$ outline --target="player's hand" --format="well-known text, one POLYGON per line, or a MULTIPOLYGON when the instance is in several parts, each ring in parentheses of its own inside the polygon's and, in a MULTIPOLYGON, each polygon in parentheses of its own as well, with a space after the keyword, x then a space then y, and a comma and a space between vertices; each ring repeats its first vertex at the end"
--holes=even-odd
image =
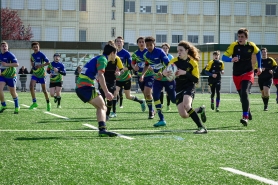
POLYGON ((152 69, 151 65, 148 69, 151 71, 153 71, 153 67, 152 69))
POLYGON ((144 80, 144 75, 142 75, 139 79, 140 82, 143 82, 144 80))
POLYGON ((2 61, 1 64, 4 68, 5 67, 7 66, 7 63, 2 61))
POLYGON ((37 69, 43 67, 41 66, 43 65, 38 65, 34 67, 37 69))
POLYGON ((104 96, 108 99, 106 100, 112 101, 114 97, 114 95, 112 93, 108 92, 104 94, 106 95, 104 96))
POLYGON ((124 71, 128 71, 129 69, 126 67, 123 68, 124 71))
POLYGON ((172 75, 173 72, 171 71, 164 70, 163 73, 163 75, 168 77, 168 76, 172 75))
POLYGON ((212 74, 212 77, 215 78, 217 77, 217 74, 212 74))
POLYGON ((238 62, 239 61, 238 57, 233 57, 232 60, 232 62, 238 62))
POLYGON ((257 75, 260 75, 262 73, 262 69, 260 68, 258 68, 257 71, 257 75))
POLYGON ((115 76, 120 76, 121 74, 121 72, 120 71, 116 71, 115 74, 115 76))
POLYGON ((265 71, 265 68, 262 68, 262 71, 265 71))
POLYGON ((56 68, 54 68, 54 71, 56 72, 60 71, 56 68))
POLYGON ((273 70, 269 70, 269 73, 272 74, 273 74, 273 70))
POLYGON ((186 73, 186 71, 179 69, 178 69, 176 73, 176 76, 185 75, 186 73))

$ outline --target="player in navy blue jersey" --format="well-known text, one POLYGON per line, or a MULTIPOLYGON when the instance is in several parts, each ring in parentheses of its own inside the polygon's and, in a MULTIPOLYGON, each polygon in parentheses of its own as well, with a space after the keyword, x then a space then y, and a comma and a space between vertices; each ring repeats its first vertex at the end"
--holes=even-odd
MULTIPOLYGON (((178 70, 176 73, 176 104, 178 108, 179 113, 182 118, 186 118, 190 117, 194 121, 198 128, 199 129, 193 133, 198 134, 206 134, 207 130, 203 124, 198 116, 200 112, 202 121, 206 122, 205 106, 204 105, 194 110, 192 107, 193 100, 195 95, 195 84, 197 84, 199 80, 199 71, 198 64, 199 58, 198 49, 194 46, 188 42, 184 41, 180 41, 177 48, 178 52, 178 57, 174 58, 170 61, 169 65, 174 64, 177 66, 178 70)), ((163 73, 166 76, 170 75, 171 71, 164 70, 163 73)))
MULTIPOLYGON (((116 90, 114 95, 115 101, 121 87, 123 87, 126 98, 133 101, 138 102, 141 106, 141 110, 144 112, 146 108, 146 104, 145 100, 138 99, 137 97, 130 94, 131 88, 131 74, 130 70, 132 70, 131 63, 131 56, 128 51, 123 48, 124 44, 124 42, 123 38, 119 36, 119 37, 116 38, 115 42, 117 46, 117 55, 121 60, 124 67, 124 69, 123 67, 124 72, 120 74, 122 75, 116 76, 116 90)), ((115 117, 118 115, 115 115, 111 117, 115 117)))
POLYGON ((107 100, 112 101, 113 97, 113 94, 109 92, 107 88, 105 79, 104 74, 108 61, 115 61, 116 57, 116 46, 111 44, 107 44, 104 48, 103 55, 98 55, 100 56, 95 57, 85 64, 77 80, 76 87, 76 93, 79 98, 85 103, 89 103, 96 108, 96 112, 99 129, 99 136, 104 137, 108 136, 109 137, 114 137, 118 135, 114 133, 107 131, 106 124, 106 113, 107 107, 106 109, 105 103, 99 91, 94 87, 95 79, 96 75, 97 75, 99 83, 104 93, 107 100))
MULTIPOLYGON (((272 84, 273 78, 273 72, 276 71, 277 65, 276 61, 271 57, 268 57, 267 54, 267 48, 262 48, 261 50, 262 54, 262 58, 261 62, 262 72, 259 76, 258 74, 258 81, 259 87, 261 91, 261 94, 264 105, 264 111, 268 111, 268 103, 270 95, 270 88, 272 84)), ((257 69, 254 70, 257 71, 257 69)))
POLYGON ((45 55, 45 54, 40 51, 40 46, 38 42, 33 42, 31 45, 34 52, 34 53, 31 54, 31 58, 30 60, 32 68, 33 73, 31 78, 30 85, 30 90, 32 98, 33 103, 30 107, 29 109, 33 109, 37 107, 38 107, 37 100, 36 101, 35 91, 34 87, 36 83, 40 83, 47 103, 47 111, 50 111, 51 107, 51 103, 49 102, 49 98, 48 93, 46 87, 46 71, 44 67, 49 65, 49 60, 45 55))
POLYGON ((59 53, 55 53, 53 57, 54 59, 54 61, 49 64, 47 69, 47 73, 50 74, 50 82, 49 86, 50 90, 50 96, 53 97, 54 97, 54 103, 57 103, 57 108, 61 108, 61 93, 63 81, 63 76, 66 76, 66 71, 64 66, 60 61, 60 57, 61 57, 59 53))
POLYGON ((151 73, 151 75, 146 75, 145 73, 144 81, 141 81, 139 80, 142 75, 143 70, 145 65, 145 62, 144 55, 147 51, 144 37, 139 37, 137 40, 138 49, 132 54, 132 66, 135 71, 137 71, 138 79, 139 86, 145 97, 147 106, 148 106, 149 110, 149 119, 153 119, 154 118, 153 101, 152 90, 154 81, 154 77, 151 73))
POLYGON ((164 87, 169 96, 172 103, 175 103, 175 81, 168 81, 167 79, 162 73, 164 69, 168 64, 169 60, 167 56, 164 51, 160 48, 155 47, 155 39, 152 37, 146 37, 145 40, 146 46, 148 51, 144 54, 145 64, 145 65, 144 69, 140 78, 140 81, 144 81, 145 75, 152 76, 150 75, 154 76, 153 93, 153 97, 155 106, 159 117, 159 121, 153 125, 155 126, 153 127, 165 126, 166 124, 163 113, 162 112, 162 106, 160 100, 160 95, 163 88, 164 87))
POLYGON ((9 88, 10 93, 13 98, 15 106, 15 109, 14 114, 18 114, 20 108, 19 105, 18 100, 18 96, 16 92, 16 84, 17 80, 16 75, 16 68, 14 68, 19 66, 17 59, 14 54, 8 51, 8 43, 4 41, 2 42, 1 43, 0 64, 0 99, 1 103, 0 112, 1 113, 7 108, 6 101, 5 103, 3 88, 4 90, 4 88, 6 84, 9 88))

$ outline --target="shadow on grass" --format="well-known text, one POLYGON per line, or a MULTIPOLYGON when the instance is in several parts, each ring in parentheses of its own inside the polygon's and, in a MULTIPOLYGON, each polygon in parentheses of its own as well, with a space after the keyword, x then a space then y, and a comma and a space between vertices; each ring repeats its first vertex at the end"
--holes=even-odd
POLYGON ((209 128, 209 127, 206 129, 211 130, 219 130, 224 129, 228 130, 232 128, 232 130, 245 130, 246 127, 244 127, 240 125, 241 126, 227 126, 223 127, 209 128))
POLYGON ((20 141, 31 141, 48 140, 72 140, 83 139, 81 140, 86 139, 111 139, 108 137, 100 137, 96 135, 97 136, 77 136, 61 137, 18 137, 13 140, 20 141))
POLYGON ((270 169, 278 169, 278 166, 275 166, 270 169))

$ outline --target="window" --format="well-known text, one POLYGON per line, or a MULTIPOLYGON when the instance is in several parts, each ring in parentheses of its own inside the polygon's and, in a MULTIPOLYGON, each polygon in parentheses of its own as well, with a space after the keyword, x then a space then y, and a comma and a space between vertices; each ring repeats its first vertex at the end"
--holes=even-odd
POLYGON ((198 35, 188 35, 188 41, 192 43, 198 43, 198 35))
POLYGON ((110 19, 115 20, 115 10, 112 10, 112 18, 110 19))
POLYGON ((58 37, 59 32, 59 28, 57 27, 46 27, 45 30, 45 41, 58 41, 59 39, 59 35, 58 37))
POLYGON ((179 43, 183 38, 183 36, 181 35, 172 35, 172 43, 179 43))
POLYGON ((262 15, 261 12, 261 3, 257 2, 258 3, 250 3, 250 9, 249 7, 250 16, 261 16, 262 15))
POLYGON ((265 43, 263 44, 272 45, 276 45, 277 43, 277 37, 276 33, 265 33, 265 43))
POLYGON ((116 37, 116 29, 117 28, 113 27, 111 29, 111 37, 116 37))
POLYGON ((231 37, 229 36, 231 36, 230 32, 221 32, 220 35, 220 43, 223 44, 230 44, 231 40, 230 41, 231 37))
POLYGON ((136 46, 136 31, 134 30, 125 30, 124 34, 125 36, 125 42, 134 43, 136 46))
POLYGON ((75 6, 76 7, 75 1, 76 2, 75 0, 74 0, 62 0, 62 10, 76 10, 75 6))
POLYGON ((28 9, 33 10, 41 10, 41 0, 37 0, 35 3, 33 0, 29 0, 28 3, 28 9))
POLYGON ((156 37, 156 42, 158 43, 162 43, 167 42, 167 35, 161 34, 157 34, 156 37))
POLYGON ((167 5, 157 5, 156 8, 156 13, 167 13, 167 5))
POLYGON ((45 10, 58 10, 59 8, 59 1, 55 0, 48 0, 46 1, 45 2, 45 10))
POLYGON ((216 7, 217 7, 216 2, 211 2, 205 1, 207 2, 203 2, 203 14, 206 15, 216 15, 216 11, 215 13, 216 7))
POLYGON ((246 15, 247 9, 247 3, 235 3, 234 6, 234 15, 240 15, 238 16, 246 15))
POLYGON ((1 3, 1 7, 3 8, 7 8, 7 0, 2 0, 1 3))
POLYGON ((135 12, 135 1, 125 1, 125 12, 135 12))
POLYGON ((79 0, 79 11, 86 11, 86 0, 79 0))
POLYGON ((75 28, 62 28, 62 41, 76 41, 75 36, 75 28))
POLYGON ((31 40, 33 40, 40 41, 41 39, 41 27, 36 27, 32 26, 31 28, 32 30, 33 36, 31 40))
POLYGON ((112 7, 116 7, 115 0, 112 0, 112 7))
POLYGON ((79 30, 79 41, 82 42, 86 42, 86 30, 79 30))
POLYGON ((11 0, 10 5, 11 9, 24 9, 24 0, 11 0))
POLYGON ((276 14, 276 4, 266 4, 266 15, 269 16, 275 16, 276 14))
POLYGON ((143 29, 144 30, 139 30, 139 36, 141 36, 145 37, 153 35, 151 30, 147 30, 143 29))
POLYGON ((214 43, 214 36, 212 35, 204 35, 204 39, 203 37, 204 41, 204 43, 214 43))
POLYGON ((185 8, 184 2, 177 2, 173 1, 172 4, 172 14, 184 14, 184 6, 185 8))
POLYGON ((197 2, 193 1, 195 2, 191 1, 189 3, 188 1, 187 12, 189 15, 199 15, 200 13, 200 4, 201 3, 197 2))
POLYGON ((220 5, 220 15, 228 16, 231 15, 231 9, 230 6, 231 8, 231 3, 229 2, 221 2, 220 5))
POLYGON ((140 13, 151 13, 151 6, 140 6, 140 13))
POLYGON ((249 40, 252 42, 254 42, 256 44, 262 44, 261 39, 262 38, 262 34, 259 32, 251 32, 248 39, 249 40))

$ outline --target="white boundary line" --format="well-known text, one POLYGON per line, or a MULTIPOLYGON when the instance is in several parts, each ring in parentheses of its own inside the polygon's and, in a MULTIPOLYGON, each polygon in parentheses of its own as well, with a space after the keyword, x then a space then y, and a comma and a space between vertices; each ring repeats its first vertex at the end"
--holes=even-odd
MULTIPOLYGON (((195 131, 193 130, 135 130, 137 129, 132 130, 118 129, 120 130, 114 129, 116 130, 112 130, 110 131, 123 132, 166 132, 164 133, 170 132, 185 133, 190 132, 188 133, 193 132, 195 131)), ((209 132, 255 132, 255 130, 210 130, 208 129, 209 132)))
POLYGON ((93 132, 98 130, 14 130, 8 129, 6 130, 0 130, 0 132, 93 132))
POLYGON ((278 182, 268 179, 252 174, 240 171, 232 168, 224 167, 220 167, 221 169, 237 174, 242 175, 248 177, 252 179, 258 180, 258 181, 273 185, 278 185, 278 182))
POLYGON ((69 119, 69 118, 62 116, 52 113, 48 112, 43 112, 46 114, 47 114, 61 118, 65 119, 69 119))
MULTIPOLYGON (((119 137, 130 140, 136 139, 131 137, 125 136, 123 135, 115 132, 118 136, 119 137)), ((92 125, 88 124, 83 124, 83 125, 93 129, 96 130, 98 130, 98 128, 92 125)))

